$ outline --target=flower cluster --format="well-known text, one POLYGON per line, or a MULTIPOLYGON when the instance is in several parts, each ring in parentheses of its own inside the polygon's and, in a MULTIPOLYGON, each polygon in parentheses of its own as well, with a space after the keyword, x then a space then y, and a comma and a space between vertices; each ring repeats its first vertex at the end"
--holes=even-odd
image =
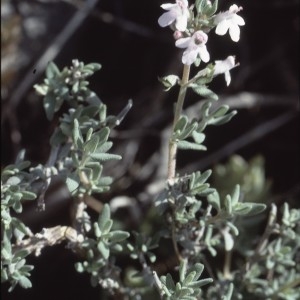
MULTIPOLYGON (((208 18, 208 23, 203 26, 199 20, 207 18, 207 14, 208 10, 204 6, 211 10, 212 6, 212 2, 203 0, 199 6, 195 5, 197 12, 196 16, 192 16, 193 7, 189 7, 188 0, 176 0, 176 3, 163 4, 161 7, 168 11, 159 17, 158 22, 160 26, 164 27, 171 25, 174 30, 175 45, 179 48, 185 48, 182 58, 182 64, 191 65, 196 62, 199 58, 206 63, 210 60, 210 55, 206 46, 208 39, 207 33, 213 28, 215 27, 215 33, 219 35, 225 35, 228 31, 231 38, 235 43, 240 39, 240 26, 246 25, 243 18, 236 14, 243 9, 235 4, 229 7, 229 11, 221 12, 208 18)), ((233 56, 229 56, 225 61, 216 61, 214 75, 224 73, 227 85, 230 83, 230 77, 229 70, 233 68, 235 64, 233 56)))

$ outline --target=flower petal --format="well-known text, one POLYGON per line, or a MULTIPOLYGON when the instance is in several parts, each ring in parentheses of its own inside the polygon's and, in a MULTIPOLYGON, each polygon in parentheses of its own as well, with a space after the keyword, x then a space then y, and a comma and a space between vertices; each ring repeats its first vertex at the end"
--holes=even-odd
POLYGON ((240 37, 240 29, 238 25, 232 23, 229 29, 229 33, 231 38, 234 42, 238 42, 240 37))
POLYGON ((187 27, 187 17, 184 15, 180 15, 182 16, 178 16, 176 20, 175 26, 177 30, 181 31, 185 31, 187 27))
POLYGON ((229 56, 224 60, 219 60, 215 61, 214 74, 214 76, 216 76, 230 70, 235 67, 235 60, 234 56, 229 56))
POLYGON ((217 33, 215 34, 221 35, 225 35, 227 31, 230 26, 230 23, 226 20, 221 21, 217 26, 215 31, 217 33))
POLYGON ((231 81, 231 76, 229 71, 227 71, 224 73, 225 77, 226 84, 228 87, 231 81))
POLYGON ((176 17, 176 15, 172 12, 174 11, 170 11, 168 12, 167 12, 163 14, 159 17, 158 22, 161 27, 165 27, 171 24, 175 21, 176 17))
POLYGON ((169 10, 178 6, 177 4, 169 3, 165 3, 167 4, 162 4, 161 7, 162 8, 166 10, 169 10))
POLYGON ((198 49, 200 56, 201 60, 202 58, 202 61, 207 62, 210 60, 210 55, 205 45, 202 45, 202 46, 198 48, 198 49))
POLYGON ((239 11, 239 7, 235 4, 234 4, 230 6, 229 11, 235 13, 239 11))
POLYGON ((176 47, 181 48, 187 48, 189 45, 191 41, 191 37, 186 37, 188 38, 184 38, 178 39, 175 43, 176 47))
POLYGON ((182 58, 182 62, 187 65, 189 65, 193 64, 196 60, 198 53, 198 49, 196 48, 192 49, 188 49, 184 51, 182 58))
POLYGON ((241 26, 245 25, 245 22, 243 18, 242 17, 235 14, 232 18, 232 19, 237 25, 241 26))

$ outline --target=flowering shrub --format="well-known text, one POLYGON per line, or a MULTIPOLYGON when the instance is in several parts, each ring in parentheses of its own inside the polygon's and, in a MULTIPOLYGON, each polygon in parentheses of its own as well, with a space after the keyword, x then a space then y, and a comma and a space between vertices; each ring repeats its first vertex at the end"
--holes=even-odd
MULTIPOLYGON (((187 0, 176 0, 176 3, 163 4, 164 13, 158 19, 159 25, 174 30, 175 46, 184 49, 182 54, 183 72, 182 77, 172 74, 160 79, 166 91, 176 86, 179 90, 172 127, 168 141, 168 151, 167 176, 164 187, 153 201, 152 210, 148 215, 154 219, 148 230, 137 232, 128 230, 124 224, 118 225, 112 214, 113 203, 101 203, 101 212, 95 221, 87 209, 88 200, 96 194, 104 193, 110 189, 113 179, 104 175, 107 161, 122 159, 119 155, 111 152, 113 144, 110 138, 112 130, 120 124, 132 106, 132 100, 117 116, 107 115, 107 107, 89 87, 88 78, 101 68, 97 63, 85 64, 74 59, 71 66, 60 70, 53 62, 48 65, 44 82, 33 87, 42 98, 46 115, 50 121, 66 107, 67 111, 59 116, 57 126, 50 138, 51 152, 47 164, 34 166, 25 159, 25 151, 21 152, 13 165, 9 165, 2 170, 1 185, 1 246, 1 282, 10 282, 10 292, 18 284, 24 288, 31 288, 30 271, 35 267, 26 263, 27 255, 41 255, 43 249, 65 241, 69 249, 78 254, 78 261, 75 265, 76 272, 89 274, 92 286, 100 286, 104 292, 103 299, 110 296, 125 299, 180 299, 184 300, 211 299, 295 299, 299 296, 300 272, 299 268, 300 226, 300 210, 291 208, 285 203, 280 214, 275 204, 270 205, 267 216, 263 215, 267 207, 263 200, 268 191, 258 184, 253 169, 262 171, 261 161, 248 165, 235 156, 227 166, 217 166, 215 170, 196 171, 189 174, 179 174, 177 170, 177 154, 179 150, 205 151, 205 129, 209 126, 220 126, 230 121, 237 114, 226 105, 218 104, 218 95, 208 87, 216 75, 224 74, 227 87, 231 81, 230 70, 238 66, 234 56, 208 63, 212 59, 209 50, 209 34, 225 35, 228 31, 233 42, 239 42, 241 26, 245 25, 243 18, 237 14, 242 8, 233 4, 228 11, 217 13, 218 1, 198 0, 191 6, 187 0), (22 202, 37 200, 38 209, 47 209, 44 202, 45 193, 55 176, 65 183, 74 202, 74 221, 72 226, 55 226, 34 234, 17 216, 22 212, 22 202), (197 118, 190 119, 182 110, 188 88, 203 99, 197 118), (174 265, 165 272, 161 272, 155 263, 166 255, 165 250, 173 252, 175 259, 174 265), (237 177, 242 180, 224 192, 221 184, 237 177), (258 227, 262 219, 266 219, 266 228, 261 236, 249 229, 258 227), (119 266, 120 257, 128 257, 130 268, 124 270, 119 266), (197 70, 191 78, 191 67, 197 70), (214 258, 218 258, 219 264, 213 264, 214 258), (211 174, 214 184, 210 183, 211 174)), ((266 179, 261 175, 260 183, 266 179)))

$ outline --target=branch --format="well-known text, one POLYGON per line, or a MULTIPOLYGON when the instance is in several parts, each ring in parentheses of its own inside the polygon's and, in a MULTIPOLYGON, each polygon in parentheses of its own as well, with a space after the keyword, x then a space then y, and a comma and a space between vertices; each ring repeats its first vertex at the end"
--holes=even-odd
POLYGON ((79 234, 74 228, 67 226, 57 226, 50 228, 43 228, 41 232, 34 235, 27 239, 21 241, 17 244, 12 247, 14 252, 18 250, 23 249, 29 251, 29 253, 35 253, 35 256, 40 256, 41 252, 44 247, 56 245, 60 243, 65 240, 67 240, 73 244, 81 243, 83 240, 83 235, 79 234))

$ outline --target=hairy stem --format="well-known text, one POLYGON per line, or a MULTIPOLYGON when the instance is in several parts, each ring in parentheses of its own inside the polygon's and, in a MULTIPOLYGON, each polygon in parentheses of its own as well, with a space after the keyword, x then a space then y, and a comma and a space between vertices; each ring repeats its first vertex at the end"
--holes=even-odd
POLYGON ((180 91, 179 92, 178 97, 175 108, 175 112, 171 136, 169 142, 168 168, 168 179, 169 183, 173 184, 176 174, 176 163, 177 145, 176 141, 173 138, 174 129, 181 115, 187 88, 187 83, 189 79, 190 67, 189 65, 184 65, 182 78, 181 83, 180 91))
POLYGON ((224 278, 228 279, 232 279, 231 270, 230 272, 231 267, 232 253, 232 251, 225 251, 225 259, 223 268, 223 272, 224 278))
MULTIPOLYGON (((169 141, 168 169, 168 180, 169 184, 173 185, 175 180, 176 174, 176 165, 177 143, 173 138, 175 126, 180 118, 182 111, 187 88, 187 83, 189 79, 190 67, 189 65, 184 65, 182 78, 181 82, 181 86, 179 92, 178 97, 175 108, 175 112, 172 129, 171 135, 169 141)), ((171 223, 172 229, 172 239, 174 250, 178 260, 181 261, 182 259, 180 252, 178 248, 176 237, 176 229, 174 217, 174 207, 173 210, 173 214, 171 223)))

